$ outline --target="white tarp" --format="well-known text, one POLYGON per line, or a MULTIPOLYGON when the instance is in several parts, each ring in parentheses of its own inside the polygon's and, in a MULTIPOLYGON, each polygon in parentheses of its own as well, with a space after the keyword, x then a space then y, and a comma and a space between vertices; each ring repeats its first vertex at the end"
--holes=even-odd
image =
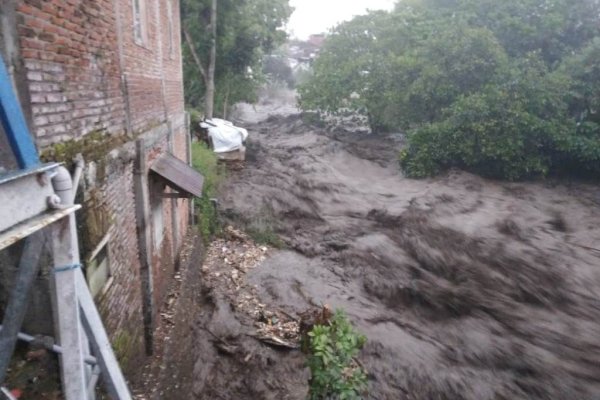
POLYGON ((208 129, 208 134, 212 141, 214 153, 223 153, 241 149, 245 140, 247 139, 248 133, 246 129, 234 126, 232 122, 216 118, 199 123, 202 128, 208 129))

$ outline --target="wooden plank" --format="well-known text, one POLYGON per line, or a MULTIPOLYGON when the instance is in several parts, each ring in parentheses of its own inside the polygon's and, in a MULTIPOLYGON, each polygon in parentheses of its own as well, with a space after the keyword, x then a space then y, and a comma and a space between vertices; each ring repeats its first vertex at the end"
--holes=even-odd
POLYGON ((131 400, 132 398, 121 370, 112 349, 112 347, 103 325, 101 318, 96 308, 92 297, 87 287, 85 279, 81 270, 77 268, 75 275, 78 299, 83 324, 88 335, 88 337, 102 374, 103 380, 109 393, 113 399, 124 400, 131 400))
POLYGON ((73 213, 82 207, 79 205, 74 205, 67 208, 59 210, 44 213, 36 217, 32 218, 5 231, 0 234, 0 250, 1 250, 7 247, 45 227, 73 213))
POLYGON ((175 188, 192 194, 197 197, 201 197, 203 188, 204 178, 201 174, 182 161, 170 154, 166 153, 155 160, 150 169, 168 181, 170 185, 174 186, 175 188))

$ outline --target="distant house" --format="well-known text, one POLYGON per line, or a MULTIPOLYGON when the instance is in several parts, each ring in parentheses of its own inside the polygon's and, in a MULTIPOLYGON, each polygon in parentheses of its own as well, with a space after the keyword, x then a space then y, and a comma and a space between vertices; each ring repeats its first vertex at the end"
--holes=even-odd
POLYGON ((319 49, 321 48, 325 40, 326 36, 325 34, 313 34, 309 36, 308 42, 313 46, 319 49))
MULTIPOLYGON (((178 0, 17 0, 0 3, 0 50, 9 68, 33 136, 43 159, 70 163, 73 155, 81 152, 87 164, 78 200, 84 207, 78 215, 81 253, 89 286, 94 296, 109 334, 120 343, 119 353, 127 355, 142 354, 150 348, 159 310, 177 265, 179 252, 190 223, 190 195, 185 179, 173 169, 178 163, 189 163, 189 128, 184 110, 179 8, 178 0)), ((42 288, 35 294, 28 326, 38 330, 48 330, 39 319, 49 319, 42 282, 37 285, 42 288)), ((6 288, 19 250, 10 248, 0 254, 0 297, 6 297, 6 288)), ((2 167, 11 170, 11 161, 6 152, 6 144, 0 139, 2 167)))

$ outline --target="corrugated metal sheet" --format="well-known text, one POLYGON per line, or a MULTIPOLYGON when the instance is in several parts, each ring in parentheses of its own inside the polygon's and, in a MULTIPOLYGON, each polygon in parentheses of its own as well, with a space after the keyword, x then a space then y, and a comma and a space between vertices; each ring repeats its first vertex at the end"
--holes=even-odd
POLYGON ((168 181, 168 183, 176 189, 193 195, 197 197, 201 197, 203 188, 204 178, 200 173, 189 166, 184 162, 170 154, 166 153, 155 160, 150 169, 168 181))

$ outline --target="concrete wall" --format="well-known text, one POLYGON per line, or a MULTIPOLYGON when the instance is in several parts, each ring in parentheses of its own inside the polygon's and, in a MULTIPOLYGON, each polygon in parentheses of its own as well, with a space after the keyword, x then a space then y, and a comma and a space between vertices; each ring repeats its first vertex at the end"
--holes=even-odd
POLYGON ((154 159, 164 152, 170 152, 187 162, 188 154, 184 109, 178 0, 139 0, 145 2, 146 39, 142 44, 135 40, 133 29, 133 0, 5 0, 0 8, 4 14, 13 13, 15 18, 8 21, 2 18, 3 32, 11 29, 19 34, 1 40, 13 43, 20 54, 9 61, 21 83, 18 91, 37 145, 45 160, 69 161, 74 154, 81 152, 87 163, 79 199, 84 207, 78 218, 83 261, 105 236, 112 278, 96 299, 108 331, 117 347, 117 354, 129 364, 135 364, 137 355, 143 354, 144 335, 156 327, 158 313, 177 264, 177 255, 189 223, 189 199, 162 199, 163 238, 159 246, 151 245, 149 252, 152 286, 143 286, 144 263, 140 240, 153 228, 152 221, 140 221, 139 207, 149 207, 149 201, 135 187, 139 175, 151 180, 148 169, 154 159), (144 304, 150 297, 153 318, 144 319, 144 304), (144 171, 136 171, 136 160, 139 156, 145 160, 144 171), (136 143, 139 139, 145 142, 139 155, 136 143))

